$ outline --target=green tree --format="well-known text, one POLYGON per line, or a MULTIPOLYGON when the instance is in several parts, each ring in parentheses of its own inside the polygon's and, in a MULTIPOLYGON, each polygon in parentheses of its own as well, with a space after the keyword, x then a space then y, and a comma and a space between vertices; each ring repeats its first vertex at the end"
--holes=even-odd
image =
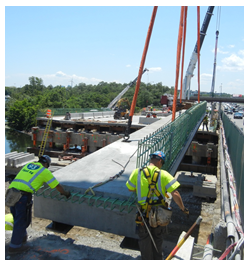
POLYGON ((35 125, 37 112, 37 106, 33 105, 31 100, 25 99, 20 101, 16 101, 11 105, 10 105, 6 113, 6 119, 10 127, 17 130, 21 130, 28 131, 35 125))

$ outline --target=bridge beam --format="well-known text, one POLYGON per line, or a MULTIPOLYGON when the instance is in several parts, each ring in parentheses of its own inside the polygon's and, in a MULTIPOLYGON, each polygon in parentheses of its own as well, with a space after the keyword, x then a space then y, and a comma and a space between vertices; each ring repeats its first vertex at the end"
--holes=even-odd
MULTIPOLYGON (((244 98, 240 97, 241 98, 236 98, 230 97, 232 98, 222 97, 212 97, 200 96, 200 101, 215 102, 222 102, 239 103, 244 103, 244 98)), ((190 101, 197 101, 198 99, 198 97, 196 96, 191 96, 190 99, 190 101)), ((182 100, 183 102, 185 101, 189 101, 187 100, 182 100)))
MULTIPOLYGON (((85 227, 99 230, 133 238, 137 238, 134 226, 134 218, 136 211, 134 193, 129 192, 126 186, 126 182, 132 172, 136 168, 137 156, 138 140, 142 139, 145 135, 149 135, 171 121, 171 115, 155 122, 131 134, 128 142, 125 142, 121 139, 71 164, 66 167, 54 172, 54 175, 65 188, 71 191, 72 195, 71 199, 65 200, 56 190, 52 190, 45 186, 39 190, 35 197, 34 204, 34 214, 36 217, 48 219, 56 222, 85 227)), ((203 114, 192 131, 185 147, 181 150, 182 156, 177 157, 170 172, 174 175, 182 158, 186 151, 192 139, 202 122, 203 114)))

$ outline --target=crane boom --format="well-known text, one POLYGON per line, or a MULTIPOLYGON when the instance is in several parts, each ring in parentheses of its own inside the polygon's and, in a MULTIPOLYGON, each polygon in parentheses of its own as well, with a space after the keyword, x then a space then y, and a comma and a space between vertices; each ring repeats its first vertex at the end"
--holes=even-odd
MULTIPOLYGON (((114 108, 115 106, 119 100, 128 90, 136 81, 138 77, 136 77, 128 86, 124 88, 125 89, 121 91, 119 95, 114 98, 109 104, 107 107, 108 108, 114 108)), ((146 68, 144 69, 142 74, 143 74, 147 71, 150 71, 146 68)))
MULTIPOLYGON (((197 62, 198 57, 197 56, 197 41, 189 63, 183 82, 182 89, 182 99, 186 99, 187 98, 189 99, 190 82, 192 77, 193 77, 193 73, 197 62)), ((214 6, 209 6, 201 28, 200 35, 200 50, 203 43, 204 39, 205 38, 208 26, 211 19, 212 13, 213 15, 214 6)))

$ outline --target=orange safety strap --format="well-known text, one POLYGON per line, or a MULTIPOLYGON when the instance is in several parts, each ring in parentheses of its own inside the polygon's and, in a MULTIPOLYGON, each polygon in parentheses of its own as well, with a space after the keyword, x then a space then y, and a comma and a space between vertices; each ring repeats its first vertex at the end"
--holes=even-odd
POLYGON ((172 121, 176 120, 175 119, 176 107, 177 99, 178 81, 179 76, 180 60, 181 48, 182 44, 182 40, 183 22, 184 8, 182 5, 181 10, 180 20, 178 36, 177 53, 176 70, 175 88, 174 93, 173 103, 172 110, 172 121))
POLYGON ((182 89, 183 81, 182 83, 183 77, 183 71, 184 65, 185 49, 185 43, 186 35, 187 19, 187 12, 188 8, 186 5, 184 8, 184 21, 183 26, 184 30, 183 35, 183 47, 182 60, 181 75, 181 79, 180 83, 181 81, 180 96, 180 103, 182 103, 182 89))

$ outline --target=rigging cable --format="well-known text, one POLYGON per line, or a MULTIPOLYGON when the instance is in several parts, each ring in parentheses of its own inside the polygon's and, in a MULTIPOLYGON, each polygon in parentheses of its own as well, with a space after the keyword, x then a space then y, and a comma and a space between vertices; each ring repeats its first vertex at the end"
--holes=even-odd
POLYGON ((175 119, 176 105, 177 101, 177 97, 178 81, 179 76, 180 60, 181 50, 182 44, 183 26, 184 6, 181 7, 180 19, 178 35, 177 50, 176 67, 176 73, 175 86, 173 102, 172 111, 172 123, 175 119))
POLYGON ((135 110, 136 103, 140 85, 141 81, 142 72, 143 70, 146 57, 148 49, 151 36, 158 7, 159 6, 154 6, 153 10, 149 27, 147 34, 147 35, 141 61, 140 64, 139 72, 138 76, 135 90, 132 103, 131 105, 129 117, 127 126, 124 137, 124 141, 128 142, 128 141, 130 137, 130 130, 132 122, 132 118, 135 110))
POLYGON ((183 28, 184 26, 183 39, 183 46, 182 61, 181 76, 181 80, 180 97, 180 103, 182 103, 182 93, 183 77, 183 70, 184 66, 185 50, 185 43, 186 35, 187 19, 187 14, 188 6, 185 6, 184 9, 184 21, 183 28))

